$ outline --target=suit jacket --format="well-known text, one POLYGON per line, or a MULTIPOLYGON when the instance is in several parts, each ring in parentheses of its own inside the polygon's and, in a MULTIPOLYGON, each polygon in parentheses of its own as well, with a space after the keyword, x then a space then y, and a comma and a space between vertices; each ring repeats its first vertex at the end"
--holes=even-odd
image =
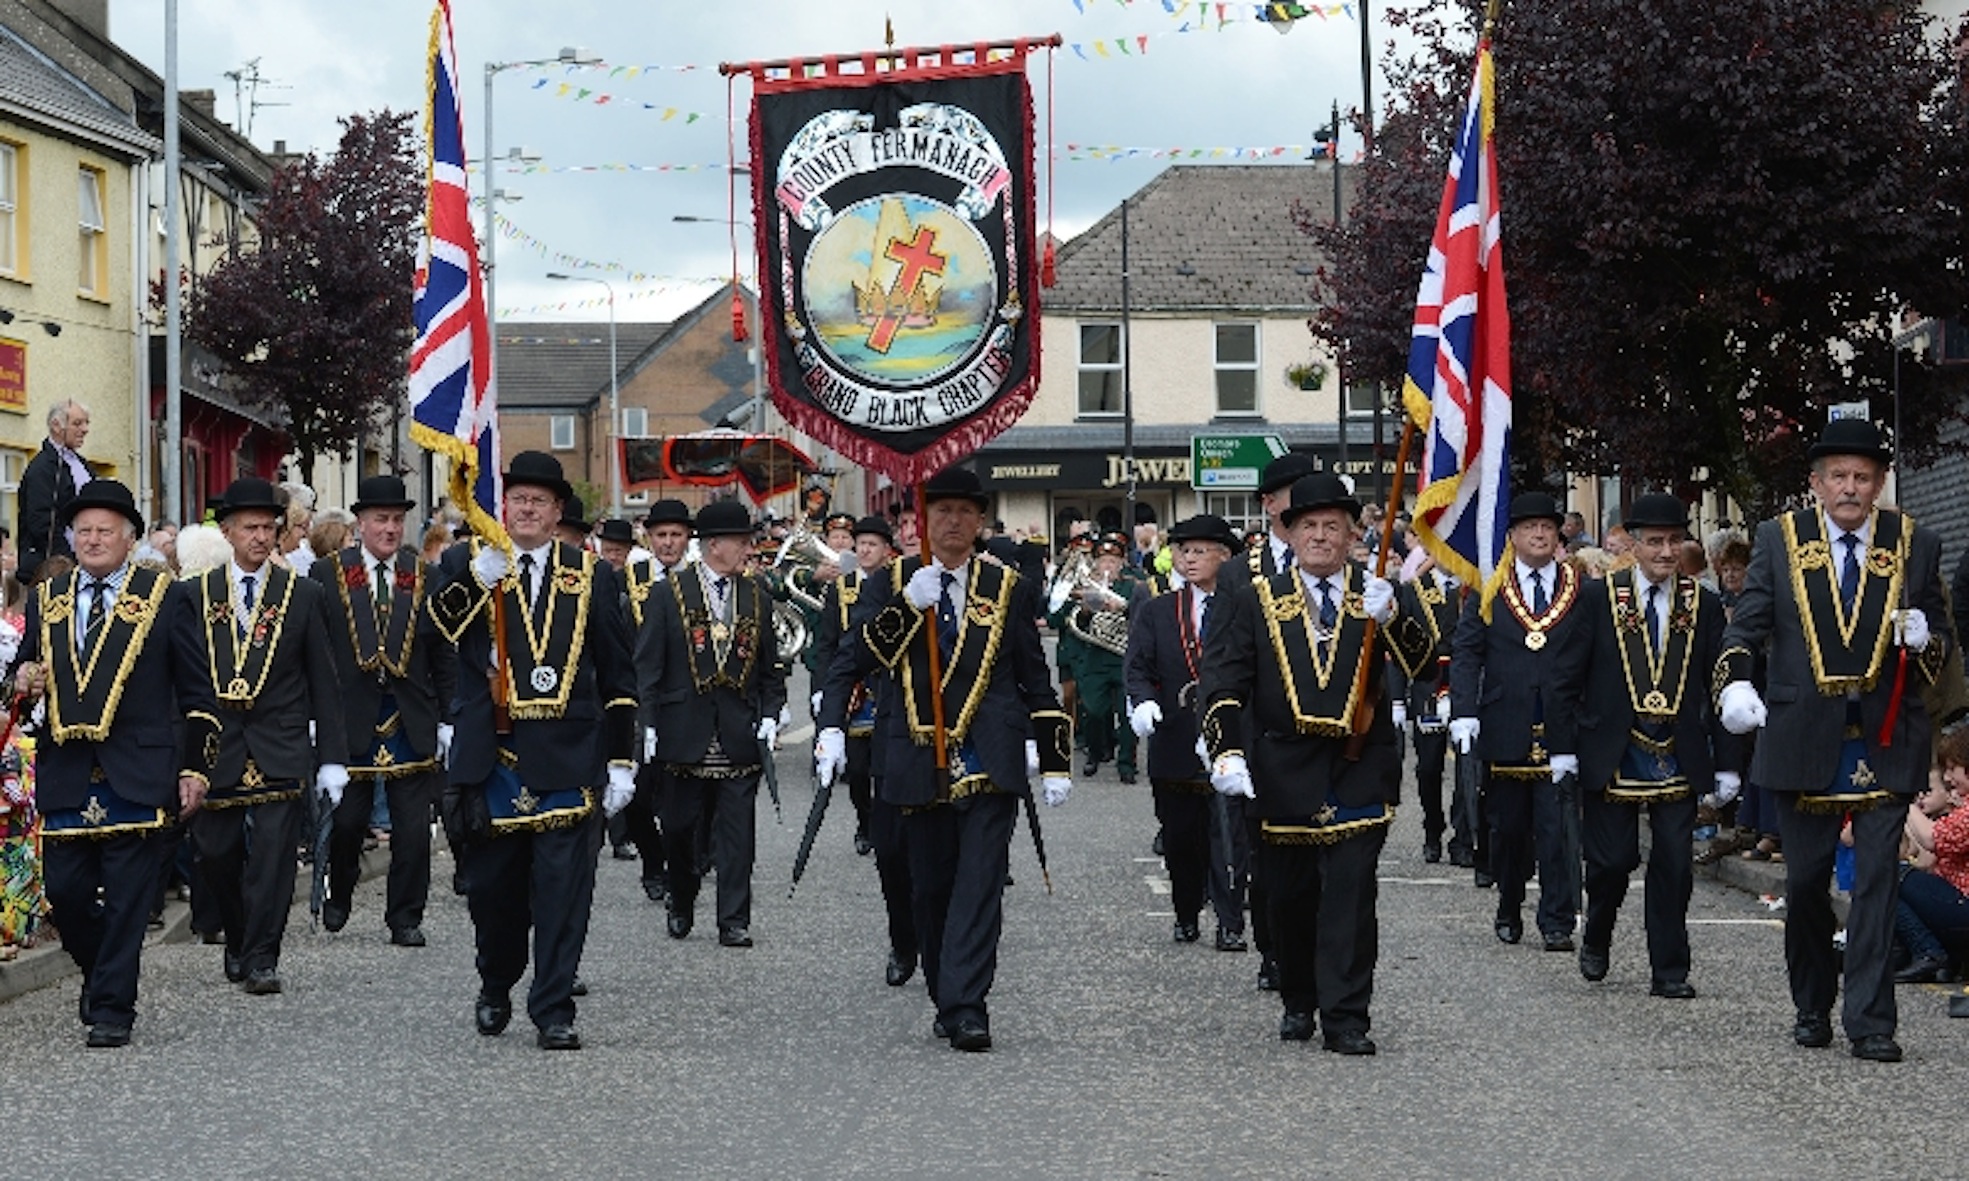
POLYGON ((1556 561, 1550 568, 1561 571, 1545 616, 1539 617, 1545 638, 1537 648, 1528 646, 1528 638, 1539 630, 1537 623, 1528 624, 1529 608, 1519 600, 1514 569, 1495 599, 1490 623, 1481 617, 1481 594, 1467 596, 1452 642, 1451 689, 1453 718, 1479 718, 1480 731, 1474 751, 1486 763, 1523 764, 1529 760, 1534 723, 1542 718, 1545 729, 1543 748, 1552 753, 1577 753, 1576 708, 1560 708, 1556 671, 1560 656, 1572 645, 1589 643, 1589 628, 1579 607, 1580 578, 1574 567, 1556 561))
MULTIPOLYGON (((318 583, 269 562, 255 611, 269 613, 264 629, 265 675, 246 703, 235 703, 229 687, 235 682, 230 660, 235 626, 228 566, 217 567, 198 578, 199 624, 210 683, 220 702, 221 745, 212 783, 218 788, 240 785, 249 756, 267 781, 308 780, 320 763, 347 764, 348 750, 342 691, 328 637, 327 597, 318 583), (308 723, 315 722, 315 736, 311 743, 308 723)), ((249 662, 262 643, 249 641, 249 662)))
POLYGON ((821 690, 828 670, 846 632, 866 576, 858 567, 846 571, 826 584, 821 596, 821 605, 809 634, 808 665, 813 675, 812 685, 815 691, 821 690))
MULTIPOLYGON (((1195 589, 1188 587, 1151 597, 1138 596, 1131 616, 1125 670, 1126 695, 1130 707, 1146 701, 1157 701, 1163 716, 1148 742, 1148 768, 1151 778, 1174 780, 1207 780, 1208 774, 1195 751, 1203 654, 1192 624, 1195 589)), ((1221 603, 1212 606, 1210 623, 1214 629, 1221 615, 1221 603)), ((1220 587, 1212 599, 1225 595, 1220 587)))
MULTIPOLYGON (((141 643, 132 642, 125 650, 101 649, 92 682, 97 678, 112 686, 117 698, 111 711, 57 717, 53 708, 35 749, 36 797, 42 811, 84 807, 95 769, 99 766, 118 795, 134 804, 177 811, 179 776, 211 777, 219 723, 199 630, 194 587, 169 581, 167 576, 133 567, 118 597, 119 606, 132 598, 148 601, 149 595, 134 594, 139 577, 165 579, 158 610, 141 643), (98 736, 64 730, 95 725, 98 736), (125 664, 103 663, 121 657, 125 664)), ((53 645, 73 645, 72 618, 76 571, 39 585, 26 601, 25 632, 16 661, 49 664, 50 692, 57 676, 69 676, 63 665, 48 661, 53 645), (61 602, 61 622, 48 622, 50 602, 61 602)))
POLYGON ((1939 677, 1955 638, 1939 574, 1941 543, 1938 536, 1897 511, 1877 510, 1860 603, 1879 592, 1889 610, 1901 601, 1924 612, 1932 637, 1923 653, 1909 653, 1906 681, 1889 747, 1878 744, 1895 683, 1900 649, 1893 648, 1890 623, 1868 630, 1865 616, 1855 624, 1855 647, 1880 654, 1872 677, 1856 677, 1850 687, 1821 685, 1813 669, 1813 652, 1830 662, 1841 645, 1834 613, 1822 603, 1815 612, 1816 626, 1808 633, 1797 589, 1822 595, 1841 560, 1838 554, 1808 548, 1823 526, 1812 523, 1821 511, 1817 505, 1759 525, 1744 588, 1723 639, 1724 651, 1716 666, 1715 689, 1750 677, 1751 655, 1761 649, 1768 654, 1765 696, 1769 718, 1756 743, 1750 778, 1770 790, 1824 792, 1838 764, 1846 717, 1848 688, 1858 694, 1868 762, 1882 789, 1910 795, 1924 788, 1931 755, 1931 725, 1920 691, 1939 677), (1882 545, 1888 531, 1905 532, 1902 595, 1891 595, 1884 572, 1895 565, 1894 552, 1882 545), (1794 548, 1787 530, 1800 539, 1794 548))
POLYGON ((437 567, 422 563, 412 550, 400 547, 392 562, 394 580, 389 632, 378 637, 380 652, 372 651, 373 668, 361 668, 355 634, 375 635, 374 571, 366 568, 367 556, 360 547, 352 547, 315 561, 308 575, 323 588, 330 645, 343 697, 347 748, 357 759, 370 750, 375 737, 382 697, 393 696, 406 740, 421 759, 436 755, 438 724, 445 720, 456 686, 455 656, 427 610, 427 600, 436 583, 437 567), (348 585, 349 577, 360 571, 359 586, 348 585), (403 628, 403 638, 393 646, 388 642, 398 636, 397 627, 403 628), (357 621, 354 611, 367 611, 367 619, 357 621))
POLYGON ((658 762, 692 766, 702 761, 715 734, 722 751, 737 765, 756 763, 761 756, 757 730, 761 718, 777 716, 786 701, 784 668, 779 659, 770 594, 759 576, 736 574, 730 584, 732 632, 721 661, 715 636, 704 620, 706 597, 702 567, 691 566, 655 585, 646 600, 635 654, 641 725, 657 730, 658 762))
MULTIPOLYGON (((609 764, 635 764, 636 688, 629 631, 616 572, 589 551, 556 542, 551 554, 554 569, 543 576, 578 581, 585 571, 585 588, 567 595, 569 614, 586 613, 563 706, 513 712, 509 740, 522 784, 539 792, 602 786, 609 764)), ((495 731, 490 669, 493 647, 492 592, 479 585, 471 567, 476 539, 446 549, 440 563, 440 586, 431 598, 431 613, 442 633, 456 645, 458 677, 452 712, 455 730, 449 770, 450 782, 463 788, 480 785, 493 773, 501 738, 495 731)), ((500 587, 507 597, 501 651, 504 674, 526 685, 534 667, 515 594, 517 576, 509 576, 500 587)), ((555 668, 554 690, 561 688, 566 668, 555 668)))
POLYGON ((1390 687, 1393 694, 1405 703, 1411 719, 1419 722, 1435 716, 1439 690, 1447 688, 1448 676, 1444 662, 1452 655, 1452 645, 1459 614, 1459 588, 1438 583, 1432 573, 1398 585, 1401 606, 1397 626, 1419 629, 1409 646, 1420 652, 1426 643, 1426 655, 1413 670, 1405 668, 1399 660, 1389 662, 1390 687))
MULTIPOLYGON (((953 753, 968 745, 995 791, 1021 795, 1029 794, 1024 746, 1028 737, 1037 740, 1042 774, 1065 775, 1070 769, 1071 735, 1046 666, 1037 629, 1028 622, 1040 616, 1039 588, 1012 569, 973 559, 967 564, 966 600, 960 613, 957 653, 982 651, 993 636, 997 643, 967 676, 961 662, 946 662, 942 693, 953 753)), ((871 682, 877 695, 874 758, 883 771, 878 786, 885 803, 917 807, 937 801, 935 758, 930 735, 928 648, 923 633, 935 629, 934 614, 911 608, 898 591, 923 562, 915 556, 895 561, 863 579, 849 629, 829 667, 818 725, 845 730, 848 700, 854 684, 881 668, 889 673, 871 682)))
POLYGON ((51 556, 74 557, 64 530, 53 528, 59 510, 75 497, 77 490, 69 465, 63 460, 51 441, 45 440, 23 472, 19 488, 18 568, 26 579, 31 579, 37 567, 51 556))
MULTIPOLYGON (((1636 718, 1636 694, 1646 707, 1650 667, 1638 648, 1645 636, 1625 630, 1615 614, 1639 619, 1645 608, 1632 568, 1584 584, 1578 609, 1582 613, 1590 638, 1565 650, 1556 672, 1555 710, 1577 711, 1567 727, 1576 731, 1581 785, 1591 791, 1603 789, 1617 772, 1636 718), (1634 643, 1637 673, 1631 685, 1623 646, 1634 643)), ((1659 687, 1670 707, 1678 704, 1672 727, 1676 764, 1697 797, 1713 790, 1716 770, 1741 771, 1741 741, 1722 728, 1709 691, 1709 678, 1721 651, 1725 622, 1720 596, 1688 577, 1678 577, 1676 595, 1692 607, 1670 609, 1664 685, 1659 687), (1674 622, 1686 610, 1690 616, 1685 660, 1677 677, 1672 662, 1682 659, 1674 622)))
POLYGON ((1226 590, 1250 583, 1256 578, 1269 578, 1281 572, 1272 548, 1273 536, 1268 526, 1264 542, 1256 548, 1235 554, 1219 568, 1219 590, 1226 590))

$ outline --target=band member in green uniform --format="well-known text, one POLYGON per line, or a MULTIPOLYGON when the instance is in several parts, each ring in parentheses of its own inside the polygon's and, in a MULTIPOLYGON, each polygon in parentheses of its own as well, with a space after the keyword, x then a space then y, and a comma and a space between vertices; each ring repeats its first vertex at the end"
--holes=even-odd
POLYGON ((1127 724, 1123 661, 1127 642, 1127 608, 1142 579, 1140 572, 1125 564, 1128 542, 1122 534, 1107 534, 1095 543, 1093 573, 1089 582, 1071 590, 1067 599, 1049 616, 1057 627, 1086 641, 1079 654, 1078 685, 1086 727, 1087 759, 1083 772, 1091 777, 1102 762, 1114 761, 1122 784, 1136 782, 1136 740, 1132 728, 1127 724))

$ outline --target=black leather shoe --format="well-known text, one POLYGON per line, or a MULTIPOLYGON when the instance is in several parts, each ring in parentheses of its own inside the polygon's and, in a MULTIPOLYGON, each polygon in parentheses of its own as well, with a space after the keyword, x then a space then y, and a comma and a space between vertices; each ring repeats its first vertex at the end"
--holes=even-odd
POLYGON ((242 990, 251 995, 273 995, 281 993, 283 989, 282 982, 275 970, 270 968, 262 968, 251 971, 242 984, 242 990))
POLYGON ((1494 931, 1499 941, 1514 946, 1522 941, 1523 929, 1521 923, 1515 923, 1501 921, 1494 923, 1494 931))
POLYGON ((226 953, 224 957, 224 974, 227 981, 234 984, 242 983, 246 978, 246 972, 242 958, 231 953, 226 953))
POLYGON ((330 932, 338 932, 345 927, 350 917, 350 907, 345 903, 330 901, 324 901, 321 914, 323 927, 330 932))
POLYGON ((1544 932, 1542 936, 1542 945, 1544 950, 1548 952, 1571 952, 1575 950, 1575 943, 1571 934, 1562 932, 1544 932))
POLYGON ((667 887, 661 879, 643 880, 642 887, 646 897, 649 901, 659 903, 665 902, 667 897, 667 887))
POLYGON ((1793 1032, 1794 1042, 1801 1047, 1818 1048, 1829 1046, 1832 1039, 1832 1028, 1828 1014, 1800 1012, 1797 1016, 1793 1032))
POLYGON ((686 911, 671 909, 667 915, 666 926, 667 932, 671 938, 681 940, 687 937, 691 932, 694 920, 692 914, 686 911))
POLYGON ((1650 986, 1650 995, 1657 997, 1682 1000, 1693 999, 1696 995, 1696 990, 1687 981, 1653 981, 1650 986))
POLYGON ((1242 932, 1219 928, 1216 933, 1215 943, 1216 949, 1222 952, 1229 952, 1240 953, 1246 952, 1248 948, 1246 940, 1242 932))
POLYGON ((1175 943, 1194 943, 1200 939, 1200 925, 1194 921, 1188 922, 1179 919, 1173 924, 1172 938, 1175 943))
POLYGON ((513 1012, 509 998, 497 998, 481 993, 476 1000, 474 1013, 476 1029, 483 1036, 497 1036, 507 1028, 513 1012))
POLYGON ((1152 841, 1152 852, 1154 856, 1161 857, 1165 855, 1165 844, 1164 831, 1159 828, 1152 841))
POLYGON ((1480 869, 1473 871, 1473 884, 1475 888, 1480 889, 1493 888, 1496 879, 1488 872, 1480 869))
POLYGON ((553 1024, 540 1029, 537 1034, 536 1042, 540 1049, 551 1051, 575 1051, 582 1049, 582 1043, 578 1034, 569 1024, 553 1024))
POLYGON ((1453 866, 1461 868, 1474 868, 1474 856, 1468 849, 1451 846, 1449 853, 1450 861, 1453 866))
POLYGON ((1279 1028, 1279 1037, 1281 1041, 1309 1041, 1315 1032, 1315 1018, 1313 1013, 1286 1011, 1281 1018, 1279 1028))
POLYGON ((1327 1051, 1350 1056, 1371 1056, 1377 1053, 1377 1045, 1362 1031, 1328 1031, 1324 1036, 1324 1047, 1327 1051))
POLYGON ((958 1020, 949 1032, 949 1044, 954 1049, 966 1052, 980 1052, 989 1051, 992 1046, 992 1040, 987 1028, 982 1022, 972 1018, 963 1018, 958 1020))
POLYGON ((452 890, 455 896, 464 896, 469 892, 465 876, 462 871, 454 871, 452 878, 452 890))
POLYGON ((1441 862, 1443 851, 1439 842, 1425 842, 1423 853, 1425 863, 1436 864, 1441 862))
POLYGON ((1920 957, 1894 975, 1895 983, 1911 984, 1947 982, 1948 964, 1946 960, 1929 957, 1920 957))
POLYGON ((78 1008, 77 1012, 79 1022, 85 1026, 91 1025, 89 996, 85 984, 78 997, 78 1008))
POLYGON ((873 852, 873 845, 868 833, 864 830, 858 830, 854 835, 854 847, 858 856, 867 856, 873 852))
POLYGON ((1132 771, 1128 771, 1119 773, 1119 780, 1124 785, 1133 785, 1137 783, 1138 779, 1137 774, 1132 771))
POLYGON ((914 976, 916 968, 916 960, 914 956, 905 958, 892 950, 889 954, 885 968, 885 983, 891 987, 899 987, 905 984, 914 976))
POLYGON ((941 1019, 933 1019, 931 1030, 933 1037, 942 1040, 948 1040, 950 1035, 949 1031, 941 1019))
POLYGON ((1903 1051, 1893 1037, 1882 1034, 1873 1034, 1856 1039, 1851 1043, 1850 1052, 1854 1058, 1886 1063, 1899 1062, 1903 1060, 1903 1051))
POLYGON ((585 982, 577 975, 574 979, 571 989, 571 995, 575 997, 586 997, 589 993, 589 989, 585 982))
POLYGON ((1091 758, 1086 761, 1083 770, 1083 776, 1090 777, 1097 773, 1100 765, 1099 761, 1091 758))
POLYGON ((748 948, 753 947, 754 943, 746 927, 736 926, 719 930, 719 942, 721 946, 733 948, 748 948))
POLYGON ((1276 962, 1268 957, 1263 960, 1257 976, 1256 986, 1259 991, 1277 991, 1279 987, 1279 974, 1276 962))
POLYGON ((626 845, 614 845, 612 849, 612 858, 616 860, 629 861, 635 861, 639 859, 639 855, 633 847, 626 845))
POLYGON ((421 948, 427 946, 427 941, 420 927, 414 926, 392 930, 390 940, 393 945, 408 948, 421 948))
POLYGON ((91 1027, 87 1035, 86 1044, 88 1048, 117 1048, 127 1046, 131 1039, 131 1030, 128 1026, 104 1024, 98 1024, 91 1027))
POLYGON ((1583 942, 1578 951, 1578 961, 1580 973, 1584 979, 1590 982, 1598 982, 1604 980, 1610 969, 1609 954, 1606 949, 1598 949, 1583 942))

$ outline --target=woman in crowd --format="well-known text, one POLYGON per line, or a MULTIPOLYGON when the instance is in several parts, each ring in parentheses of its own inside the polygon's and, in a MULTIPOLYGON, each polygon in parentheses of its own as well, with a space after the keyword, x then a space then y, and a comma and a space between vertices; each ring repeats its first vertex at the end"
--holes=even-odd
POLYGON ((1935 759, 1942 779, 1909 806, 1906 837, 1911 861, 1903 866, 1896 918, 1896 933, 1909 952, 1912 962, 1895 976, 1900 983, 1940 982, 1949 978, 1951 960, 1969 960, 1969 809, 1963 806, 1969 799, 1969 728, 1959 728, 1942 736, 1935 759))

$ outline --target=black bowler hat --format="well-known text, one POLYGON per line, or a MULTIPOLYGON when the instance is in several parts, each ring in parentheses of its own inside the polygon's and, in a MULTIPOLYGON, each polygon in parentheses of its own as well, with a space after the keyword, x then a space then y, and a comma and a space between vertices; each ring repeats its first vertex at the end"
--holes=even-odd
POLYGON ((1272 460, 1263 470, 1259 491, 1261 495, 1272 493, 1291 486, 1301 478, 1314 472, 1311 457, 1299 454, 1289 453, 1272 460))
POLYGON ((983 512, 989 509, 989 500, 978 475, 973 471, 963 468, 949 468, 932 476, 923 486, 926 504, 942 499, 963 499, 971 501, 983 512))
POLYGON ((596 535, 599 540, 631 545, 635 543, 633 527, 629 521, 617 518, 610 518, 600 522, 596 528, 596 535))
POLYGON ((722 500, 705 505, 699 512, 694 525, 696 534, 702 538, 725 536, 737 536, 752 537, 754 530, 754 523, 749 512, 735 500, 722 500))
POLYGON ((137 507, 131 490, 119 481, 106 478, 95 478, 84 484, 74 497, 63 507, 59 515, 59 527, 67 528, 80 510, 91 508, 108 509, 120 513, 132 522, 140 534, 144 528, 144 520, 137 507))
POLYGON ((862 518, 853 525, 853 532, 857 538, 863 535, 873 535, 881 537, 892 549, 895 545, 893 530, 886 518, 878 515, 871 515, 862 518))
POLYGON ((1234 552, 1242 546, 1234 530, 1223 517, 1213 514, 1200 514, 1179 522, 1170 530, 1169 539, 1174 546, 1189 541, 1215 542, 1234 552))
POLYGON ((689 508, 682 501, 674 499, 663 499, 653 503, 644 521, 646 526, 654 526, 662 524, 678 524, 688 528, 694 527, 694 522, 689 508))
POLYGON ((414 507, 416 502, 408 498, 406 485, 402 479, 394 475, 382 474, 363 478, 358 484, 356 501, 350 506, 352 512, 358 514, 370 508, 385 508, 409 510, 414 507))
POLYGON ((835 512, 825 517, 821 524, 821 531, 822 535, 835 530, 853 531, 856 526, 856 519, 852 514, 844 512, 835 512))
POLYGON ((1886 446, 1879 430, 1871 421, 1855 418, 1842 418, 1829 422, 1817 442, 1809 450, 1808 457, 1812 462, 1828 456, 1849 455, 1872 458, 1884 467, 1892 464, 1892 453, 1886 446))
POLYGON ((509 460, 507 471, 502 474, 503 484, 509 489, 515 486, 526 485, 547 489, 564 502, 574 496, 572 488, 565 478, 561 463, 550 454, 530 450, 517 453, 509 460))
POLYGON ((1623 524, 1629 534, 1645 528, 1666 528, 1686 531, 1689 522, 1686 506, 1675 496, 1665 493, 1647 493, 1635 499, 1623 524))
POLYGON ((1301 516, 1310 511, 1337 508, 1343 510, 1351 521, 1359 521, 1360 504, 1339 476, 1325 472, 1316 472, 1300 478, 1292 483, 1290 501, 1280 514, 1281 523, 1288 528, 1301 516))
POLYGON ((215 520, 221 522, 235 512, 246 510, 266 511, 280 518, 285 511, 272 484, 265 480, 253 477, 242 477, 233 481, 227 488, 214 512, 215 520))
POLYGON ((1525 491, 1514 497, 1509 507, 1509 524, 1514 526, 1526 520, 1549 519, 1556 528, 1563 525, 1565 515, 1558 505, 1554 497, 1544 491, 1525 491))
POLYGON ((573 529, 586 534, 591 530, 591 524, 586 520, 584 503, 580 497, 571 495, 562 498, 562 511, 558 526, 573 529))

